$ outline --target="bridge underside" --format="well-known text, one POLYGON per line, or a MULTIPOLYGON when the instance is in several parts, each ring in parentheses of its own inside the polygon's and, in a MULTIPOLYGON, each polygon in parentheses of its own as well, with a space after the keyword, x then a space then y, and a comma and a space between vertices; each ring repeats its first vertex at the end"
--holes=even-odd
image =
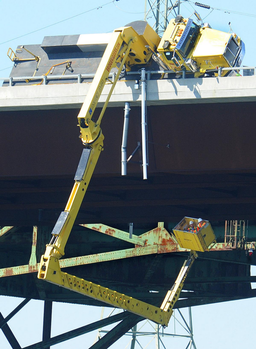
MULTIPOLYGON (((127 176, 120 176, 121 160, 121 139, 123 123, 123 108, 108 108, 102 126, 105 137, 104 149, 91 182, 76 223, 103 223, 127 231, 129 223, 134 223, 135 232, 152 229, 161 221, 170 231, 183 216, 208 218, 216 230, 219 241, 223 241, 225 220, 238 219, 249 220, 251 225, 255 224, 256 201, 256 168, 255 164, 256 142, 254 135, 256 126, 255 111, 255 102, 235 103, 148 106, 148 152, 149 156, 148 179, 142 180, 141 159, 141 148, 136 152, 127 167, 127 176)), ((37 249, 38 260, 50 238, 51 229, 64 208, 73 184, 73 179, 82 149, 76 119, 77 109, 62 110, 10 111, 1 113, 1 136, 0 221, 2 226, 38 226, 41 231, 37 249)), ((147 301, 159 303, 168 287, 172 284, 185 257, 171 253, 166 255, 142 257, 113 262, 97 263, 93 266, 77 267, 75 273, 89 280, 147 301), (157 286, 158 293, 148 293, 157 286), (138 275, 133 274, 139 262, 138 275), (166 270, 163 275, 160 271, 166 270)), ((250 265, 253 261, 248 261, 244 251, 231 251, 223 258, 225 252, 214 252, 201 256, 186 284, 186 289, 193 290, 187 294, 189 301, 183 301, 184 306, 214 302, 221 300, 255 296, 250 286, 250 265), (235 278, 231 280, 227 276, 233 273, 235 278), (241 263, 232 263, 241 259, 241 263)), ((32 298, 54 299, 91 304, 97 302, 46 284, 42 292, 33 274, 1 279, 1 294, 26 296, 27 291, 32 298)), ((17 258, 2 258, 2 268, 28 263, 25 250, 30 248, 31 228, 19 228, 16 232, 1 238, 2 253, 17 249, 17 258)), ((96 234, 82 247, 76 243, 84 239, 76 228, 67 244, 67 257, 83 255, 122 248, 120 241, 115 245, 110 239, 110 244, 96 234)), ((141 141, 140 126, 140 107, 131 107, 127 151, 128 157, 141 141)))
MULTIPOLYGON (((256 104, 252 102, 240 103, 166 105, 148 107, 148 180, 142 180, 141 148, 136 152, 127 166, 127 176, 121 176, 121 143, 123 123, 123 108, 108 108, 102 126, 105 137, 104 148, 78 217, 77 223, 103 222, 112 225, 126 225, 130 222, 136 223, 142 228, 148 228, 160 221, 169 222, 177 222, 184 216, 204 217, 213 222, 228 219, 244 219, 255 220, 256 198, 256 166, 255 162, 256 144, 255 132, 256 124, 255 114, 256 104)), ((65 110, 1 111, 1 134, 0 145, 1 153, 0 202, 0 217, 1 225, 37 225, 54 224, 59 213, 63 210, 73 184, 73 179, 82 150, 76 118, 78 109, 65 110)), ((133 153, 141 139, 139 107, 131 107, 127 152, 128 156, 133 153)))

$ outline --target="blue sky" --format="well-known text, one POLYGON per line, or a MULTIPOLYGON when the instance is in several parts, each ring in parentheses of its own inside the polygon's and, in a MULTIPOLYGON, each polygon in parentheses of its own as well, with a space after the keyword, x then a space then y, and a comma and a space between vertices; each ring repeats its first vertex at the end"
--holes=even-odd
MULTIPOLYGON (((53 1, 45 0, 42 2, 35 2, 31 0, 24 0, 20 2, 16 0, 10 2, 6 0, 0 0, 1 20, 2 31, 0 33, 0 56, 1 60, 0 73, 0 77, 8 76, 13 62, 7 57, 7 51, 10 46, 14 50, 19 45, 38 44, 42 43, 44 36, 55 35, 65 35, 110 32, 114 29, 125 25, 135 20, 144 19, 145 7, 145 0, 121 0, 117 1, 109 0, 97 0, 91 1, 74 0, 71 2, 66 2, 58 0, 53 1)), ((203 2, 213 8, 210 11, 197 6, 191 1, 185 1, 181 2, 181 12, 184 17, 193 15, 195 10, 199 13, 203 20, 210 23, 212 27, 220 30, 229 31, 230 27, 227 23, 231 22, 232 31, 236 32, 244 41, 246 45, 246 54, 243 64, 249 66, 254 64, 255 47, 254 40, 256 9, 256 2, 249 0, 245 3, 248 5, 242 7, 240 2, 228 0, 211 0, 203 2)), ((147 17, 148 22, 153 26, 155 22, 150 14, 147 17)))
MULTIPOLYGON (((123 0, 117 1, 103 0, 85 1, 87 0, 60 1, 60 0, 37 2, 30 0, 14 1, 0 0, 1 21, 0 44, 0 78, 9 76, 12 64, 6 54, 9 47, 15 50, 18 45, 39 44, 43 41, 44 36, 111 32, 116 28, 123 26, 132 21, 144 19, 145 0, 123 0)), ((205 349, 226 348, 239 349, 245 347, 253 347, 255 341, 252 335, 254 331, 254 314, 256 307, 256 302, 254 299, 193 308, 193 312, 195 341, 198 349, 205 349)), ((211 6, 211 10, 203 9, 194 5, 194 2, 187 1, 181 2, 181 13, 184 17, 191 16, 196 9, 202 18, 214 28, 225 31, 230 31, 229 22, 233 31, 239 35, 246 44, 246 53, 243 64, 247 66, 255 66, 255 57, 256 51, 255 36, 256 0, 249 0, 243 3, 229 0, 207 0, 200 2, 211 6)), ((33 302, 26 306, 9 324, 23 347, 41 339, 42 309, 42 302, 33 302)), ((52 336, 87 323, 92 319, 99 320, 101 309, 92 309, 88 307, 71 306, 60 304, 54 306, 52 336)), ((93 334, 88 342, 87 335, 53 347, 57 349, 64 349, 72 347, 85 348, 92 344, 97 334, 93 334)), ((0 297, 0 310, 5 317, 21 300, 4 297, 0 297)), ((0 330, 0 349, 10 349, 0 330)), ((185 348, 186 344, 175 340, 175 349, 185 348)), ((153 27, 154 23, 152 16, 148 14, 147 19, 153 27)), ((125 348, 125 344, 116 344, 112 348, 125 348)), ((174 345, 174 338, 167 344, 174 345)), ((154 342, 148 348, 154 348, 154 342)), ((128 343, 127 339, 123 340, 128 343)))

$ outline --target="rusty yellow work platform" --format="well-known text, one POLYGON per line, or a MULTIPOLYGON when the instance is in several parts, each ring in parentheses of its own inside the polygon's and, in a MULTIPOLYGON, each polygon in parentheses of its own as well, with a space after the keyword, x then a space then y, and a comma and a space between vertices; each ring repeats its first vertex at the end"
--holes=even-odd
POLYGON ((200 229, 198 219, 189 217, 185 217, 174 227, 173 231, 180 247, 196 251, 202 252, 207 251, 209 246, 215 239, 215 235, 212 229, 211 225, 208 220, 203 220, 203 225, 200 229), (193 221, 193 226, 192 230, 189 230, 190 225, 188 224, 193 221))

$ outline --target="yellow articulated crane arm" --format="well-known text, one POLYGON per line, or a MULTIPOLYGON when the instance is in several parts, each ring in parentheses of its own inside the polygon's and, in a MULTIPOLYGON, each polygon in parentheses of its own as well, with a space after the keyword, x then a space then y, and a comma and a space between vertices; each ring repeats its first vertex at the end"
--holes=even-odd
POLYGON ((118 78, 125 63, 128 70, 132 65, 145 64, 151 58, 152 52, 145 47, 150 45, 152 51, 156 48, 160 40, 160 38, 146 22, 141 22, 146 24, 143 35, 139 35, 131 26, 123 27, 114 31, 110 41, 105 51, 90 88, 78 116, 78 124, 80 128, 80 137, 84 146, 81 158, 74 178, 75 182, 65 209, 61 214, 52 232, 52 238, 50 242, 46 247, 44 259, 54 256, 59 259, 63 256, 65 247, 76 218, 96 165, 100 154, 103 149, 103 143, 104 137, 100 126, 102 118, 118 78), (97 121, 93 121, 93 115, 104 87, 111 71, 111 69, 118 66, 118 70, 104 105, 97 121))
POLYGON ((92 176, 100 154, 103 149, 103 143, 104 137, 100 126, 103 115, 109 100, 124 64, 126 64, 128 71, 132 65, 139 64, 145 64, 151 59, 152 53, 159 44, 160 38, 146 22, 141 22, 144 23, 143 34, 138 34, 132 26, 128 26, 115 30, 103 56, 89 91, 83 104, 78 116, 78 123, 80 128, 81 138, 84 148, 75 176, 75 182, 64 211, 60 215, 53 229, 50 243, 46 245, 46 249, 44 254, 41 258, 38 274, 38 278, 85 295, 106 303, 114 307, 119 307, 154 321, 166 327, 172 314, 172 309, 178 298, 188 272, 197 256, 195 252, 191 251, 189 258, 185 262, 175 283, 171 290, 167 294, 165 300, 160 308, 125 295, 61 271, 60 266, 59 259, 65 254, 64 250, 85 194, 92 176), (111 87, 105 103, 97 120, 93 121, 93 115, 102 92, 111 71, 113 67, 118 67, 115 79, 111 87))
POLYGON ((173 308, 178 299, 189 271, 197 257, 196 252, 191 251, 189 258, 185 261, 173 286, 167 293, 161 307, 158 307, 110 289, 83 279, 61 271, 58 258, 51 256, 48 258, 42 257, 38 277, 49 282, 73 291, 92 298, 105 303, 113 307, 118 307, 153 321, 165 327, 169 325, 168 324, 173 312, 173 308))

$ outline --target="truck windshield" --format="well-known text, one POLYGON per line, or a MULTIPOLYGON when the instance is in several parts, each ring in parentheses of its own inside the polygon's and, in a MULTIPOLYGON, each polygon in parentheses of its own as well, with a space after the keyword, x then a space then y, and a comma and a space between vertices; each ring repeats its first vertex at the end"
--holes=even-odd
POLYGON ((176 47, 177 51, 178 49, 179 51, 183 57, 186 57, 188 55, 192 48, 195 42, 199 32, 200 27, 191 20, 193 19, 189 19, 186 27, 176 47))

